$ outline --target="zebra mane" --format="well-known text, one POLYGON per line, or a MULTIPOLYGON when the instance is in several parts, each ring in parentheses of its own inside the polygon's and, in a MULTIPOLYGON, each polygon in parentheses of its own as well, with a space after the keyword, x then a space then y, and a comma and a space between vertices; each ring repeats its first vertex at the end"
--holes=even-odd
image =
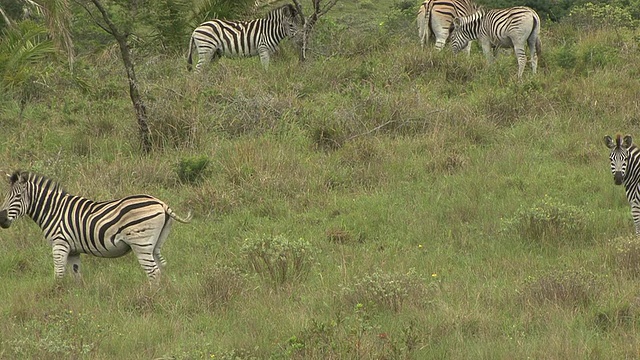
POLYGON ((266 16, 264 17, 267 19, 274 19, 279 17, 279 14, 283 14, 285 17, 289 17, 293 18, 297 15, 297 11, 293 4, 285 4, 268 12, 266 16))
POLYGON ((14 185, 17 181, 34 183, 42 186, 43 185, 48 186, 51 190, 55 191, 59 191, 63 193, 67 192, 55 181, 44 176, 33 173, 26 171, 16 170, 10 177, 10 184, 14 185))
POLYGON ((468 15, 455 18, 454 19, 451 25, 452 25, 451 29, 449 30, 452 30, 454 24, 457 27, 469 24, 474 22, 480 19, 486 14, 487 10, 486 8, 482 6, 478 6, 474 12, 468 15))

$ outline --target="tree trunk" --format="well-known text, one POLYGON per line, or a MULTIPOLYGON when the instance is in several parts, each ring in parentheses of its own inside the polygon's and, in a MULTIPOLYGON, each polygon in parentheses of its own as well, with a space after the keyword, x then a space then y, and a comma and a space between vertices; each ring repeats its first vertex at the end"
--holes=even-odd
POLYGON ((133 63, 131 57, 131 51, 128 45, 127 40, 128 35, 119 31, 111 19, 99 0, 91 0, 101 13, 104 20, 108 27, 111 34, 116 40, 119 46, 129 82, 129 89, 130 97, 136 113, 142 149, 144 153, 149 153, 152 149, 150 134, 147 119, 146 107, 140 95, 137 78, 136 77, 133 63))

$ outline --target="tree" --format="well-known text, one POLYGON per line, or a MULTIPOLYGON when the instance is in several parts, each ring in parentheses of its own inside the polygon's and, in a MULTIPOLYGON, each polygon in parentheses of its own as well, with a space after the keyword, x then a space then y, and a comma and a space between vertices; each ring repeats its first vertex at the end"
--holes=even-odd
POLYGON ((120 30, 112 20, 109 14, 103 5, 100 0, 90 0, 101 15, 102 21, 84 4, 81 4, 94 20, 96 24, 106 32, 113 36, 118 44, 127 75, 129 86, 129 94, 136 113, 141 146, 144 153, 148 153, 152 150, 152 146, 150 132, 148 125, 146 106, 140 94, 139 87, 132 58, 131 49, 128 43, 129 32, 120 30))
POLYGON ((294 3, 299 13, 302 24, 302 28, 301 33, 298 37, 298 44, 300 48, 299 57, 300 61, 305 61, 311 32, 318 19, 325 14, 336 4, 338 0, 328 0, 324 5, 321 5, 322 0, 311 0, 312 3, 313 13, 305 18, 299 0, 293 0, 294 3))

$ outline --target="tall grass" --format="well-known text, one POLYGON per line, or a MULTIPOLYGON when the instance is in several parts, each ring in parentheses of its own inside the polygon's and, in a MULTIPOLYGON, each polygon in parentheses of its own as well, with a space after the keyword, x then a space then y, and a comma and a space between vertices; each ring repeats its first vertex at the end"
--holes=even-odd
POLYGON ((195 211, 192 225, 176 224, 163 250, 168 262, 161 289, 151 289, 133 256, 116 259, 83 258, 83 281, 54 283, 51 251, 36 225, 24 218, 0 233, 0 358, 283 359, 634 358, 640 349, 637 275, 639 254, 624 190, 612 183, 602 136, 619 132, 638 135, 637 31, 575 30, 565 24, 544 24, 542 35, 544 50, 539 73, 517 81, 514 55, 505 52, 489 67, 476 47, 469 57, 419 48, 413 19, 388 2, 341 2, 320 22, 310 61, 300 64, 291 44, 285 45, 266 73, 256 59, 223 59, 198 75, 185 72, 183 58, 163 55, 135 59, 148 109, 155 150, 145 157, 138 152, 135 122, 118 58, 80 59, 77 68, 85 86, 56 77, 22 110, 18 100, 0 94, 0 154, 5 161, 0 170, 29 169, 56 179, 71 193, 104 200, 135 193, 150 193, 168 202, 177 212, 195 211))

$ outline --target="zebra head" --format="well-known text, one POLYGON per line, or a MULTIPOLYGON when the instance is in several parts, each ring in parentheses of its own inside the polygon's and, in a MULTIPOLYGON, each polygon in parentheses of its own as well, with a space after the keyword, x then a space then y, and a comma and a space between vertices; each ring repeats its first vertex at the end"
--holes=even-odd
POLYGON ((0 210, 0 228, 9 228, 13 221, 25 214, 30 203, 30 197, 27 188, 28 173, 22 173, 18 171, 8 176, 11 187, 5 198, 5 200, 0 210))
POLYGON ((453 52, 456 53, 466 48, 470 41, 474 40, 477 38, 481 21, 485 14, 485 10, 481 8, 471 15, 455 18, 453 20, 448 31, 450 32, 449 39, 453 52))
POLYGON ((269 12, 266 16, 267 19, 273 19, 277 21, 283 28, 285 35, 289 37, 293 36, 297 33, 298 29, 297 22, 298 12, 296 8, 293 4, 286 4, 275 9, 269 12))
POLYGON ((629 134, 623 137, 619 134, 617 134, 615 140, 610 136, 605 136, 604 140, 607 147, 611 150, 609 158, 610 158, 611 171, 614 176, 614 181, 616 185, 621 185, 625 177, 629 158, 629 149, 632 144, 632 138, 629 134))

